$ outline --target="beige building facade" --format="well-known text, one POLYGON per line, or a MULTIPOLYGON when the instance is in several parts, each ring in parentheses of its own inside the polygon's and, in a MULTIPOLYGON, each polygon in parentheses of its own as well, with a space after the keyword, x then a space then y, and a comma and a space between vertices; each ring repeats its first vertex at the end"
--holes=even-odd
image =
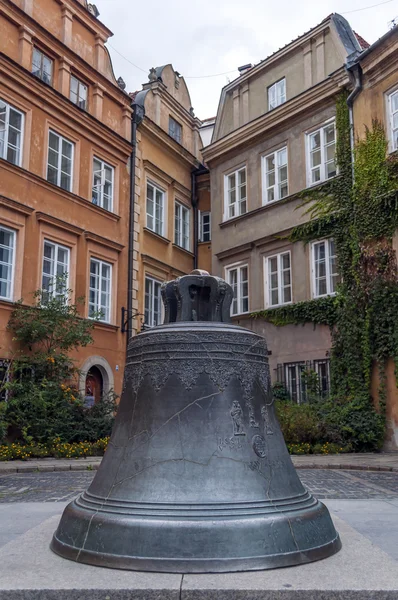
POLYGON ((309 365, 318 372, 322 388, 326 393, 329 383, 329 361, 330 337, 328 328, 314 325, 276 327, 259 319, 250 318, 253 312, 334 294, 338 278, 333 240, 317 240, 311 244, 291 243, 285 238, 292 228, 308 219, 299 208, 301 201, 298 194, 307 188, 314 187, 336 176, 335 152, 336 134, 335 122, 336 98, 343 88, 352 86, 345 65, 347 57, 362 50, 358 39, 345 19, 335 13, 302 36, 255 66, 245 65, 239 78, 227 85, 222 92, 212 142, 204 151, 204 158, 211 171, 213 273, 225 277, 234 288, 235 296, 232 311, 234 321, 265 336, 268 342, 272 380, 284 382, 293 399, 302 400, 301 371, 309 365))

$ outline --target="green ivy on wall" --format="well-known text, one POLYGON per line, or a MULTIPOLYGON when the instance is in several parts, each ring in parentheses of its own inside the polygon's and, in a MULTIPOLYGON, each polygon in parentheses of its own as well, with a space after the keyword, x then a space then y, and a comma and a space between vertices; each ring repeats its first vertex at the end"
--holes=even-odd
MULTIPOLYGON (((338 176, 319 187, 301 192, 302 205, 310 220, 293 229, 289 237, 292 242, 307 242, 325 237, 334 237, 338 267, 341 280, 336 297, 309 301, 259 312, 252 315, 279 326, 310 322, 329 325, 332 337, 331 362, 331 393, 337 403, 353 403, 353 411, 358 410, 362 419, 364 410, 372 413, 376 429, 381 432, 380 423, 384 418, 373 411, 371 392, 371 377, 374 361, 378 362, 382 375, 388 359, 393 358, 398 367, 398 288, 396 256, 391 242, 398 225, 398 157, 394 155, 387 156, 388 144, 383 126, 375 120, 371 129, 366 129, 364 138, 355 143, 353 167, 351 155, 349 113, 347 105, 347 92, 339 95, 336 104, 336 160, 338 167, 338 176)), ((385 383, 383 375, 380 379, 379 397, 383 408, 385 383)))

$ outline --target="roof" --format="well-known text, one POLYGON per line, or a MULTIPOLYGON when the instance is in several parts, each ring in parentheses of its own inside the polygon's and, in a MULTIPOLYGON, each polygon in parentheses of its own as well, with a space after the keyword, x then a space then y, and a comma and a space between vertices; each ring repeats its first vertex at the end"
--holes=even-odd
POLYGON ((370 44, 361 36, 357 33, 358 32, 353 31, 354 35, 355 35, 357 40, 360 45, 362 50, 364 50, 370 47, 370 44))

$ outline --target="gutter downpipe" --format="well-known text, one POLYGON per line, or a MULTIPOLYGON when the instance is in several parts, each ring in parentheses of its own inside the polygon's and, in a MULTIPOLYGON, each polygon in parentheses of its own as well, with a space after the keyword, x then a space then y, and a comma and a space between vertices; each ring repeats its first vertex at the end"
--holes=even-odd
POLYGON ((355 82, 355 86, 353 90, 347 98, 347 105, 349 109, 350 138, 351 153, 352 169, 352 178, 354 183, 354 129, 353 108, 353 104, 355 99, 359 94, 362 89, 362 70, 359 62, 355 62, 352 66, 347 67, 347 70, 353 74, 355 82))
POLYGON ((131 141, 132 151, 130 157, 130 201, 129 205, 130 209, 129 213, 128 256, 128 286, 127 309, 127 327, 126 346, 127 348, 133 333, 132 321, 133 319, 132 313, 133 309, 133 272, 134 250, 134 233, 135 199, 135 173, 137 137, 137 128, 145 116, 145 111, 143 107, 133 102, 131 106, 133 110, 131 117, 131 141))
POLYGON ((198 245, 199 241, 198 212, 198 201, 196 189, 196 177, 200 175, 208 173, 210 171, 201 164, 200 167, 192 170, 191 173, 191 203, 193 208, 194 216, 193 222, 194 232, 194 269, 198 269, 198 245))

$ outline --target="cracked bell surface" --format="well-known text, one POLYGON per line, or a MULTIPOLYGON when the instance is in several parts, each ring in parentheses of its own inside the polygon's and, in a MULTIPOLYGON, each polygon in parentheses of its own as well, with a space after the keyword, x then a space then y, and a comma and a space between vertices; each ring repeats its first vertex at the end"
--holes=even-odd
POLYGON ((196 271, 161 286, 166 317, 164 324, 137 335, 129 344, 121 399, 109 446, 90 487, 66 507, 51 544, 52 550, 68 559, 93 565, 133 570, 184 573, 220 572, 263 569, 295 565, 325 558, 339 551, 341 544, 327 508, 305 490, 293 466, 274 412, 270 382, 267 345, 263 337, 230 323, 230 307, 233 297, 232 288, 223 280, 202 271, 196 271))

